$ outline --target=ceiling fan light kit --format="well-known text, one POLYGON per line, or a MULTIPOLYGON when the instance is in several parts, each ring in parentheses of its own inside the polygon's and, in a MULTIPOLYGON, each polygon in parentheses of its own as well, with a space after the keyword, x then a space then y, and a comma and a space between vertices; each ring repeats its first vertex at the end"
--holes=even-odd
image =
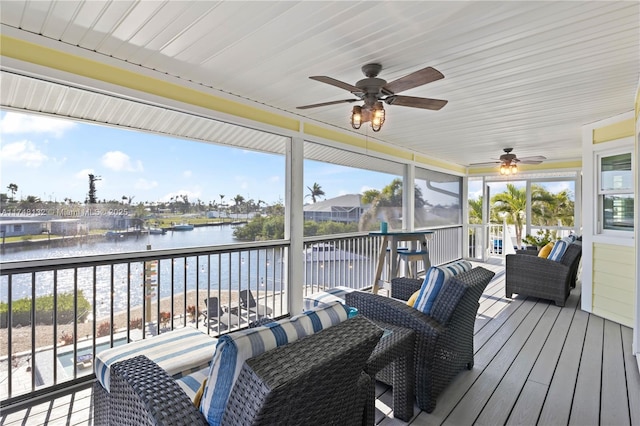
POLYGON ((352 110, 351 118, 350 122, 352 127, 357 130, 361 127, 362 123, 370 121, 372 130, 375 132, 379 132, 385 120, 385 111, 382 102, 376 102, 372 109, 366 105, 362 106, 354 106, 352 110))
POLYGON ((381 64, 367 64, 362 67, 362 71, 366 78, 359 80, 354 86, 327 76, 312 76, 308 78, 318 81, 349 91, 359 99, 346 99, 296 107, 300 109, 306 109, 343 103, 363 101, 363 105, 357 105, 352 108, 350 122, 353 129, 359 129, 363 123, 370 122, 373 132, 380 131, 385 121, 386 115, 383 104, 384 101, 389 105, 394 105, 433 110, 439 110, 448 103, 444 100, 396 95, 399 92, 413 88, 444 78, 443 74, 431 67, 424 68, 389 83, 385 80, 376 77, 382 69, 381 64))
POLYGON ((501 164, 500 169, 500 174, 503 175, 512 175, 517 173, 518 171, 517 165, 515 163, 511 164, 508 162, 506 162, 501 164))

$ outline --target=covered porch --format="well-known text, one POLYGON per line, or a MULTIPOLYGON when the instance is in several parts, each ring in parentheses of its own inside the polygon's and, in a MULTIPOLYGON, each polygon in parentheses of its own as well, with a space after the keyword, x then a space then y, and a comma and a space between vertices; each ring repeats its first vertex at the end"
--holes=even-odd
MULTIPOLYGON (((638 147, 639 5, 633 2, 519 3, 499 2, 496 10, 483 9, 482 2, 331 2, 316 10, 310 2, 265 2, 246 12, 241 2, 13 2, 3 4, 1 19, 1 107, 5 111, 54 117, 209 144, 279 156, 282 166, 282 236, 267 241, 122 254, 25 261, 2 265, 3 293, 11 308, 13 279, 30 283, 28 298, 36 300, 36 284, 45 275, 49 293, 58 294, 58 276, 73 298, 69 350, 72 364, 67 375, 58 362, 60 333, 55 319, 46 348, 51 380, 43 380, 31 368, 41 354, 39 313, 32 307, 19 331, 8 328, 2 344, 7 373, 0 382, 3 424, 91 424, 91 372, 80 372, 74 361, 84 348, 94 355, 100 343, 110 346, 123 335, 125 341, 155 321, 155 331, 194 325, 215 336, 247 326, 249 315, 223 329, 205 325, 199 316, 203 301, 214 295, 228 309, 238 303, 237 292, 243 283, 276 314, 299 312, 307 293, 340 285, 366 290, 370 286, 380 243, 366 231, 318 237, 305 235, 305 161, 312 161, 384 173, 401 180, 391 218, 397 230, 431 229, 436 235, 428 244, 433 265, 464 258, 494 269, 498 275, 484 293, 476 322, 475 368, 462 373, 440 398, 434 413, 418 412, 408 424, 640 424, 638 245, 638 147), (488 221, 488 192, 484 192, 482 224, 470 222, 470 182, 512 182, 514 176, 500 176, 496 157, 512 145, 521 157, 545 155, 545 163, 518 167, 518 176, 527 182, 526 225, 532 231, 531 182, 570 176, 576 183, 574 223, 553 230, 587 235, 583 260, 584 282, 573 290, 563 309, 533 298, 505 299, 503 258, 512 241, 488 221), (300 105, 332 99, 330 90, 307 78, 320 73, 356 82, 363 63, 384 62, 384 78, 396 80, 432 63, 447 77, 411 94, 448 99, 448 107, 429 116, 390 101, 384 129, 364 125, 361 130, 348 120, 350 108, 299 110, 300 105), (601 159, 621 152, 629 157, 624 170, 634 177, 633 185, 611 190, 598 188, 601 159), (167 309, 161 308, 159 286, 151 312, 151 294, 131 295, 146 285, 148 261, 165 267, 167 309), (325 244, 357 257, 357 268, 350 257, 306 262, 305 252, 325 244), (613 198, 624 229, 603 233, 601 223, 615 216, 603 204, 613 198), (450 205, 420 203, 417 186, 449 197, 450 205), (80 286, 89 283, 88 307, 79 306, 80 286), (447 210, 443 223, 434 223, 426 213, 447 210), (28 347, 16 351, 15 339, 23 335, 28 347)), ((390 389, 378 386, 377 424, 394 424, 390 389)))

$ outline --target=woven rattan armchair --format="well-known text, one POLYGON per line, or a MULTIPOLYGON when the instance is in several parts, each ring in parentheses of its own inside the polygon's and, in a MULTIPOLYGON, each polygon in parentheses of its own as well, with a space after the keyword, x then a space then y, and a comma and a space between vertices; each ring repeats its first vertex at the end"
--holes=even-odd
POLYGON ((564 306, 571 289, 576 285, 577 274, 582 252, 581 242, 574 242, 568 246, 560 262, 539 257, 533 253, 520 252, 506 256, 506 268, 505 289, 506 297, 511 298, 514 293, 522 295, 531 296, 554 301, 557 306, 564 306))
MULTIPOLYGON (((223 425, 347 425, 362 424, 372 379, 364 373, 365 364, 383 333, 380 328, 362 316, 357 316, 293 343, 271 350, 246 361, 230 395, 222 421, 223 425)), ((96 411, 95 425, 207 425, 206 420, 179 386, 160 368, 143 355, 114 364, 111 368, 111 394, 107 393, 100 385, 94 387, 95 406, 109 405, 108 418, 101 417, 96 411)))
MULTIPOLYGON (((473 368, 473 333, 479 298, 495 273, 481 267, 477 267, 469 271, 461 273, 448 280, 440 292, 435 302, 430 316, 423 313, 407 305, 405 301, 365 292, 354 292, 346 294, 346 304, 358 309, 359 313, 372 319, 415 330, 414 362, 415 376, 415 392, 418 407, 428 412, 432 412, 436 404, 436 399, 442 391, 461 370, 473 368)), ((384 369, 375 377, 379 380, 391 385, 391 369, 384 369)), ((421 280, 404 280, 397 286, 421 284, 421 280)))

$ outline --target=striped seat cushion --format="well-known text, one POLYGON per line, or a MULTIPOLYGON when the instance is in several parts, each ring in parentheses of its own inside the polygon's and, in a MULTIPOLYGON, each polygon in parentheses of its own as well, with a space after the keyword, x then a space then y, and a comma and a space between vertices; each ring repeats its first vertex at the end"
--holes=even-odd
POLYGON ((188 395, 192 402, 195 402, 195 397, 200 387, 209 374, 209 368, 208 366, 195 372, 181 377, 176 379, 176 383, 180 386, 183 391, 188 395))
POLYGON ((437 297, 443 286, 450 278, 458 274, 472 269, 471 263, 464 260, 460 260, 449 264, 436 267, 430 267, 426 274, 425 279, 422 285, 413 307, 428 315, 431 314, 432 309, 437 297))
POLYGON ((108 349, 97 354, 95 364, 95 376, 105 389, 109 392, 110 378, 110 366, 114 363, 140 355, 144 355, 164 369, 171 377, 178 378, 208 366, 216 346, 217 340, 192 327, 185 327, 153 337, 108 349))
POLYGON ((338 324, 347 319, 347 308, 339 302, 333 302, 329 304, 324 304, 302 314, 258 327, 243 330, 220 337, 213 357, 209 374, 200 406, 200 410, 207 419, 210 425, 219 425, 221 421, 231 391, 245 361, 272 349, 282 346, 318 332, 331 326, 338 324))
POLYGON ((339 286, 330 289, 314 293, 304 298, 304 309, 307 310, 314 308, 314 307, 333 302, 339 302, 345 305, 345 295, 356 290, 346 287, 339 286))

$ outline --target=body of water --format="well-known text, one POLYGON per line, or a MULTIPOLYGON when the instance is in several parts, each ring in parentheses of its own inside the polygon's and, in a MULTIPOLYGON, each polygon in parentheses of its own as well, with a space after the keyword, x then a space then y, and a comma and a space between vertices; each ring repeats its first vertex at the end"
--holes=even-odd
MULTIPOLYGON (((249 288, 280 291, 281 287, 282 261, 278 251, 269 249, 158 260, 152 267, 154 274, 149 274, 150 266, 139 262, 109 266, 60 270, 54 278, 54 271, 14 275, 12 279, 12 301, 31 297, 34 284, 36 297, 53 294, 73 293, 77 288, 96 310, 97 317, 109 316, 112 298, 115 312, 126 310, 128 306, 140 306, 145 296, 151 301, 184 293, 189 290, 212 288, 212 292, 249 288), (155 284, 153 291, 146 295, 143 283, 150 280, 155 284), (95 301, 93 296, 95 287, 95 301)), ((217 245, 237 242, 233 237, 233 227, 229 225, 198 227, 190 231, 168 231, 163 235, 130 236, 111 240, 105 239, 62 246, 40 246, 36 248, 6 248, 2 254, 2 261, 63 258, 78 256, 146 251, 149 244, 155 250, 217 245)), ((0 302, 8 302, 8 277, 3 276, 0 285, 0 302)))
POLYGON ((12 248, 10 245, 1 252, 0 261, 8 261, 57 258, 143 251, 147 250, 147 244, 151 245, 152 250, 170 249, 216 245, 233 243, 238 241, 233 237, 234 226, 228 225, 222 226, 211 226, 197 227, 190 231, 168 231, 163 235, 153 235, 145 234, 138 237, 132 236, 114 239, 103 238, 87 241, 68 239, 69 243, 63 244, 56 243, 49 245, 45 244, 37 246, 37 248, 25 246, 12 248))

